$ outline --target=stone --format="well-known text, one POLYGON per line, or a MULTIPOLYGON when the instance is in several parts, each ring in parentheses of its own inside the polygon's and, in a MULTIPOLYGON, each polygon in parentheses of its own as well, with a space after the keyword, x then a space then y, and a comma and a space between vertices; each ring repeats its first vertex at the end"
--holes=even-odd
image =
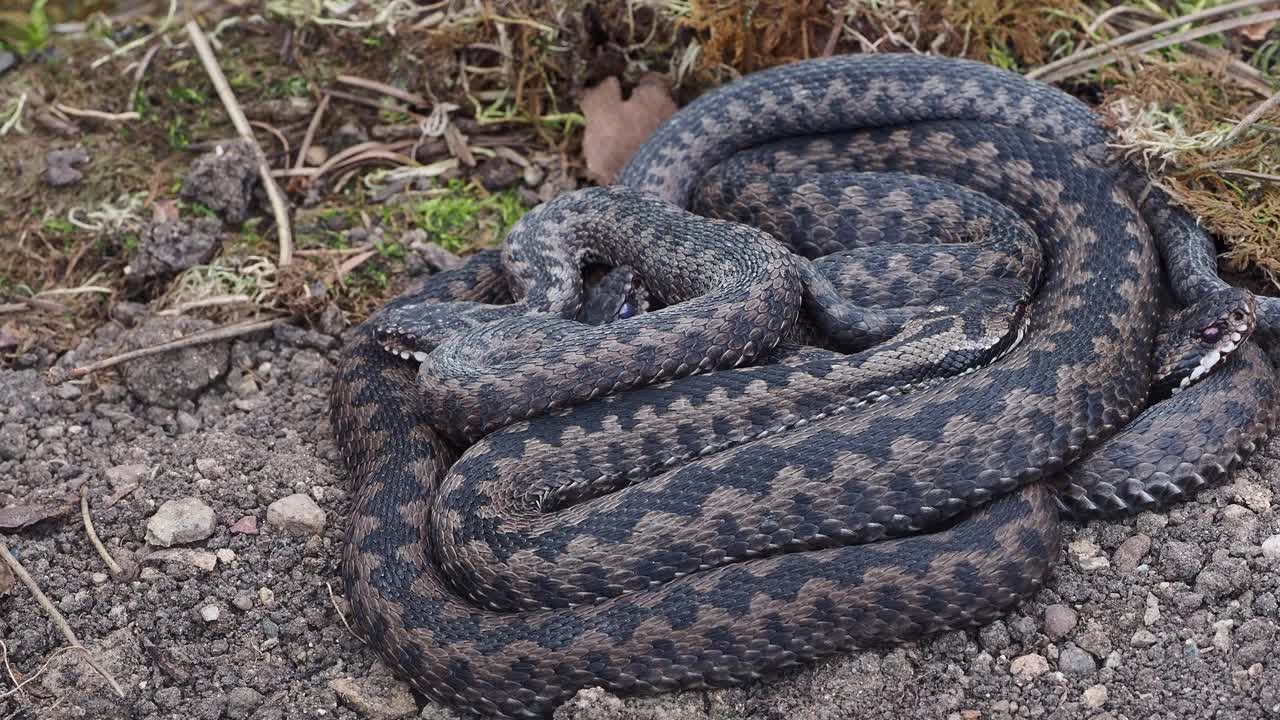
POLYGON ((1198 546, 1189 543, 1178 541, 1170 541, 1165 543, 1161 549, 1160 556, 1161 568, 1169 580, 1189 580, 1195 577, 1200 571, 1204 561, 1204 553, 1198 546))
POLYGON ((220 617, 220 611, 219 606, 212 604, 201 607, 200 614, 203 620, 207 623, 212 623, 217 621, 220 617))
POLYGON ((239 534, 254 535, 258 534, 258 530, 256 517, 252 516, 245 516, 236 521, 229 529, 232 534, 239 534))
POLYGON ((1119 547, 1114 554, 1113 559, 1117 569, 1121 574, 1126 575, 1134 573, 1149 550, 1152 542, 1150 536, 1141 533, 1126 539, 1119 547))
POLYGON ((1086 706, 1094 709, 1102 707, 1106 702, 1108 698, 1108 693, 1107 688, 1103 685, 1093 685, 1086 689, 1083 694, 1083 700, 1086 706))
POLYGON ((226 715, 233 720, 242 720, 247 717, 263 703, 263 696, 254 689, 244 686, 240 686, 231 689, 227 697, 226 715))
POLYGON ((266 523, 288 534, 299 535, 320 534, 326 525, 325 513, 310 496, 302 493, 297 493, 273 502, 267 509, 266 523))
POLYGON ((1156 644, 1157 640, 1156 635, 1145 629, 1140 629, 1133 634, 1130 643, 1131 647, 1144 648, 1150 647, 1156 644))
POLYGON ((148 466, 141 464, 126 464, 108 468, 104 473, 104 477, 114 489, 132 485, 139 485, 146 478, 149 471, 148 466))
POLYGON ((1058 661, 1059 666, 1064 672, 1079 675, 1091 674, 1097 670, 1096 662, 1091 655, 1075 645, 1069 644, 1061 651, 1058 661))
POLYGON ((183 181, 179 194, 182 199, 199 203, 219 214, 226 223, 239 226, 246 219, 253 199, 253 191, 259 181, 254 146, 241 140, 220 145, 196 159, 183 181))
POLYGON ((206 539, 215 532, 216 518, 213 509, 198 498, 188 497, 165 502, 148 521, 146 528, 146 540, 148 544, 163 547, 194 542, 206 539))
POLYGON ((1276 534, 1263 541, 1262 546, 1262 553, 1263 557, 1273 562, 1280 561, 1280 534, 1276 534))
POLYGON ((1161 616, 1159 601, 1152 593, 1148 593, 1145 602, 1146 607, 1143 618, 1144 625, 1149 627, 1158 622, 1161 616))
POLYGON ((329 681, 329 687, 334 690, 340 702, 347 707, 365 717, 375 720, 395 720, 399 718, 411 717, 417 713, 418 709, 409 687, 403 682, 388 676, 358 678, 340 678, 329 681))
POLYGON ((1078 622, 1078 613, 1067 605, 1055 604, 1047 607, 1045 611, 1045 632, 1049 639, 1055 641, 1061 639, 1074 629, 1078 622))
MULTIPOLYGON (((142 403, 166 408, 176 408, 182 401, 191 399, 225 375, 230 366, 230 340, 201 344, 153 356, 138 358, 125 364, 123 373, 126 387, 142 403)), ((124 350, 132 350, 153 346, 214 327, 211 322, 186 316, 164 316, 153 318, 125 334, 124 350)))
POLYGON ((129 263, 125 270, 126 282, 132 296, 140 294, 148 285, 165 281, 194 266, 207 263, 215 256, 222 243, 221 223, 213 218, 202 217, 189 220, 184 219, 154 222, 145 227, 140 235, 138 245, 129 258, 129 263))
POLYGON ((1020 683, 1025 683, 1049 671, 1049 665, 1047 659, 1040 654, 1034 653, 1015 658, 1010 664, 1010 671, 1020 683))
POLYGON ((219 562, 225 565, 228 565, 232 563, 236 560, 236 553, 232 550, 228 548, 221 548, 216 551, 215 554, 219 562))
POLYGON ((90 157, 84 150, 78 149, 50 151, 46 156, 46 168, 42 177, 45 183, 52 187, 63 187, 75 184, 83 179, 83 174, 77 167, 90 162, 90 157))

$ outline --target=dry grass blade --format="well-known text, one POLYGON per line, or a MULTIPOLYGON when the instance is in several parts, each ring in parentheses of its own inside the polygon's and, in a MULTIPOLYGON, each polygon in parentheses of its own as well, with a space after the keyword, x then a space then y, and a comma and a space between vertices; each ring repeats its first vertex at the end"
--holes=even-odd
MULTIPOLYGON (((1240 11, 1274 4, 1275 0, 1236 0, 1238 1, 1176 18, 1133 31, 1100 45, 1090 47, 1034 69, 1026 73, 1026 77, 1051 82, 1079 73, 1073 72, 1065 76, 1059 75, 1057 71, 1068 68, 1093 57, 1131 45, 1135 41, 1189 24, 1240 11)), ((1257 22, 1256 16, 1250 16, 1248 24, 1257 22)))
POLYGON ((318 130, 320 123, 328 107, 330 100, 330 95, 324 94, 310 121, 296 157, 294 168, 299 169, 303 168, 306 155, 314 140, 315 135, 318 130))
POLYGON ((1221 147, 1226 147, 1232 144, 1237 140, 1251 127, 1265 115, 1280 106, 1280 92, 1276 92, 1256 107, 1238 123, 1222 141, 1221 147))
POLYGON ((262 150, 256 141, 250 125, 218 64, 208 40, 196 22, 192 20, 185 25, 186 31, 237 132, 254 150, 257 160, 259 175, 270 201, 276 221, 279 241, 279 267, 287 267, 292 261, 293 239, 287 204, 281 191, 274 180, 262 150))
MULTIPOLYGON (((1270 95, 1273 90, 1263 73, 1226 50, 1210 46, 1198 41, 1185 42, 1185 49, 1189 55, 1202 59, 1213 68, 1225 66, 1226 73, 1229 78, 1240 85, 1263 97, 1270 95)), ((1122 30, 1130 31, 1146 27, 1142 19, 1154 20, 1159 18, 1146 11, 1125 6, 1121 6, 1112 10, 1125 10, 1121 13, 1111 13, 1108 23, 1122 30)))
POLYGON ((88 498, 88 487, 86 483, 80 487, 80 504, 83 523, 87 534, 92 544, 106 564, 114 577, 118 577, 125 572, 107 550, 98 537, 89 511, 88 498))
POLYGON ((349 75, 340 75, 335 79, 339 82, 353 87, 357 87, 379 93, 405 102, 417 107, 426 108, 431 106, 430 101, 416 94, 383 83, 349 75))

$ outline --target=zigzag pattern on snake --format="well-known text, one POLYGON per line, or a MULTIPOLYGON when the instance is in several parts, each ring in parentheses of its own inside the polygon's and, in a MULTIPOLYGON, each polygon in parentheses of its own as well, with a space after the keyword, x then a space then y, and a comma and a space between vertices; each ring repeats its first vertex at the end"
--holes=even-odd
MULTIPOLYGON (((355 501, 342 568, 354 616, 381 654, 425 694, 465 711, 509 717, 544 717, 580 688, 596 685, 625 694, 728 685, 848 648, 990 621, 1039 588, 1057 555, 1059 507, 1081 517, 1153 506, 1219 477, 1266 436, 1279 394, 1270 361, 1249 341, 1200 383, 1149 409, 1163 258, 1180 300, 1226 304, 1220 322, 1190 308, 1174 325, 1236 346, 1254 319, 1271 331, 1270 305, 1201 278, 1204 235, 1155 192, 1140 212, 1132 197, 1137 175, 1107 162, 1104 134, 1087 107, 1059 91, 977 63, 912 56, 853 56, 801 63, 749 76, 687 106, 642 147, 615 188, 582 190, 547 203, 521 220, 498 263, 492 253, 401 296, 360 327, 344 353, 334 385, 331 419, 354 480, 355 501), (830 158, 836 143, 848 143, 838 173, 870 173, 837 183, 852 208, 881 191, 876 176, 920 175, 968 187, 1011 208, 1031 232, 991 256, 979 283, 939 270, 948 299, 925 295, 896 309, 874 294, 851 300, 840 270, 768 233, 686 214, 706 177, 734 158, 778 169, 792 157, 830 158), (643 281, 648 312, 599 325, 582 325, 582 262, 629 266, 643 281), (785 138, 829 134, 799 153, 785 138)), ((938 255, 894 249, 929 266, 938 255)))

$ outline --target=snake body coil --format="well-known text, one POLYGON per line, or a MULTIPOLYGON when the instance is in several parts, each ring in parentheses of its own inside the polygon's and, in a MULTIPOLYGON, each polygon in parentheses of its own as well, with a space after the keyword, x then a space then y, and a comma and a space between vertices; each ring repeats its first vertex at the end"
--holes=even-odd
MULTIPOLYGON (((630 694, 735 684, 834 652, 990 621, 1039 588, 1057 556, 1059 510, 1081 518, 1159 505, 1221 476, 1267 434, 1280 393, 1271 363, 1244 335, 1269 307, 1182 269, 1197 257, 1177 249, 1204 237, 1158 197, 1141 211, 1130 195, 1137 175, 1107 163, 1104 133, 1086 106, 1047 86, 978 63, 913 56, 853 56, 801 63, 758 73, 699 99, 672 118, 634 157, 617 188, 575 192, 533 211, 516 226, 504 257, 487 254, 396 299, 358 329, 342 358, 332 392, 331 421, 353 477, 355 500, 342 569, 356 620, 384 657, 423 693, 466 711, 506 717, 545 717, 583 686, 630 694), (794 193, 863 207, 865 229, 894 202, 905 216, 1000 202, 1026 224, 1004 243, 952 250, 981 269, 977 281, 946 267, 937 248, 838 248, 907 277, 940 279, 857 296, 822 232, 784 248, 786 232, 765 233, 684 214, 751 173, 798 176, 794 193), (1190 308, 1184 320, 1208 341, 1239 349, 1207 378, 1149 409, 1160 326, 1161 260, 1153 229, 1183 303, 1223 296, 1227 321, 1207 324, 1190 308), (653 311, 603 325, 579 324, 582 259, 632 266, 652 293, 653 311), (928 195, 927 183, 959 184, 989 199, 928 195), (792 351, 789 342, 825 340, 831 347, 792 351), (651 229, 632 245, 621 234, 633 225, 651 229), (718 192, 701 185, 718 172, 726 177, 718 192), (802 180, 815 172, 836 173, 836 181, 802 180)), ((813 218, 797 210, 773 225, 802 229, 813 218)), ((727 213, 767 215, 744 205, 727 213)))

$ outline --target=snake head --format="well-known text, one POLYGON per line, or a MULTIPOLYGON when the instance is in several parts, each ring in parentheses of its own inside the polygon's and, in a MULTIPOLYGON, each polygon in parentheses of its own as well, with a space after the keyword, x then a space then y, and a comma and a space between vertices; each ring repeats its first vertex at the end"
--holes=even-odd
POLYGON ((1256 299, 1250 292, 1236 288, 1224 288, 1208 294, 1193 305, 1175 314, 1167 320, 1158 336, 1154 355, 1155 371, 1153 393, 1159 396, 1172 395, 1184 390, 1210 373, 1253 332, 1256 320, 1256 299))
POLYGON ((413 303, 394 306, 384 311, 374 327, 375 338, 387 351, 404 359, 423 360, 427 354, 449 339, 507 316, 511 314, 509 306, 499 306, 468 302, 451 303, 413 303))
POLYGON ((622 266, 611 269, 595 282, 584 283, 583 301, 576 319, 580 322, 595 326, 607 324, 635 316, 648 311, 648 294, 638 275, 630 267, 622 266))

